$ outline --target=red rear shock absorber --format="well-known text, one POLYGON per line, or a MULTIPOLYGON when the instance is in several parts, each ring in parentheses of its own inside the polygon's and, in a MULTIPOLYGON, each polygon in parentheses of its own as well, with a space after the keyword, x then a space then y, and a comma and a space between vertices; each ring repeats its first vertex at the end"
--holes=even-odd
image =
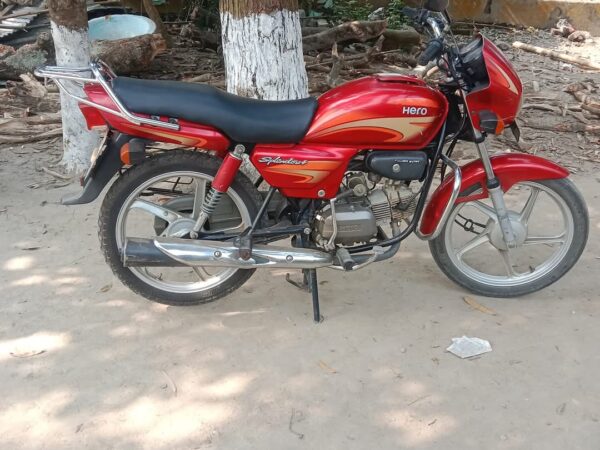
POLYGON ((237 144, 233 151, 228 153, 225 157, 213 180, 211 188, 202 203, 200 213, 192 230, 189 235, 196 240, 198 233, 212 214, 217 206, 223 194, 226 193, 233 182, 242 162, 242 156, 245 151, 245 145, 237 144))

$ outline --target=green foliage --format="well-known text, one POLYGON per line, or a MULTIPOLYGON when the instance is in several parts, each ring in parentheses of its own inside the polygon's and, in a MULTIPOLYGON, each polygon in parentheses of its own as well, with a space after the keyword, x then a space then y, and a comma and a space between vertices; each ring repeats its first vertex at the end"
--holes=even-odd
POLYGON ((359 20, 367 20, 369 14, 372 12, 373 8, 368 1, 358 0, 334 0, 331 13, 334 22, 341 22, 359 20))
POLYGON ((386 10, 386 15, 388 19, 388 25, 390 29, 400 28, 407 23, 407 19, 402 12, 402 8, 405 6, 403 0, 391 0, 386 10))

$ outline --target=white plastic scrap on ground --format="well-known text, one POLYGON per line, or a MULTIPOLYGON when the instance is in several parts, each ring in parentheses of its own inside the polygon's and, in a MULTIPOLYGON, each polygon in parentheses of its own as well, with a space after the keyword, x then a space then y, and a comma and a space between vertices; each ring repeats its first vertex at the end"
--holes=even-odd
POLYGON ((461 358, 469 358, 493 351, 491 345, 488 341, 479 338, 463 336, 459 338, 452 338, 452 343, 446 350, 461 358))

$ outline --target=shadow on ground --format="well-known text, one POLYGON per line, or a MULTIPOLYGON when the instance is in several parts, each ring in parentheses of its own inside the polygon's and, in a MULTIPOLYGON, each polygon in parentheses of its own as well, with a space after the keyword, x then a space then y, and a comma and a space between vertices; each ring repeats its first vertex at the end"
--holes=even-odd
POLYGON ((285 282, 285 270, 258 273, 240 290, 218 303, 185 309, 152 304, 126 290, 107 269, 98 250, 96 222, 98 204, 70 209, 52 203, 73 187, 54 190, 31 190, 25 187, 36 174, 20 167, 13 172, 2 171, 0 217, 1 278, 0 330, 0 447, 8 449, 74 449, 317 448, 322 449, 409 448, 413 449, 554 448, 594 448, 600 437, 600 388, 595 380, 600 369, 597 278, 600 274, 600 209, 597 180, 578 178, 593 212, 591 243, 581 262, 564 280, 541 293, 519 300, 477 299, 497 312, 492 316, 469 308, 463 301, 465 293, 445 279, 432 262, 426 245, 412 239, 396 259, 352 275, 320 270, 322 307, 326 322, 316 326, 311 321, 310 297, 285 282), (495 351, 475 360, 463 361, 445 352, 451 338, 465 334, 490 340, 495 351))

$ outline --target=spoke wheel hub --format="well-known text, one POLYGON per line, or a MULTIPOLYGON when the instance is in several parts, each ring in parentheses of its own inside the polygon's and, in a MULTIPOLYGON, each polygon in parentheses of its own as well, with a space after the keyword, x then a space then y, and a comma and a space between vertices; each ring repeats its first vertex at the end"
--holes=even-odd
POLYGON ((195 224, 195 220, 190 218, 182 218, 174 221, 164 230, 163 235, 167 237, 181 237, 190 233, 193 228, 195 224))
MULTIPOLYGON (((519 214, 509 210, 509 218, 515 237, 517 247, 522 246, 527 239, 528 231, 527 226, 522 222, 519 214)), ((491 228, 489 236, 492 245, 499 250, 509 250, 504 240, 503 233, 498 220, 488 223, 491 228)))

